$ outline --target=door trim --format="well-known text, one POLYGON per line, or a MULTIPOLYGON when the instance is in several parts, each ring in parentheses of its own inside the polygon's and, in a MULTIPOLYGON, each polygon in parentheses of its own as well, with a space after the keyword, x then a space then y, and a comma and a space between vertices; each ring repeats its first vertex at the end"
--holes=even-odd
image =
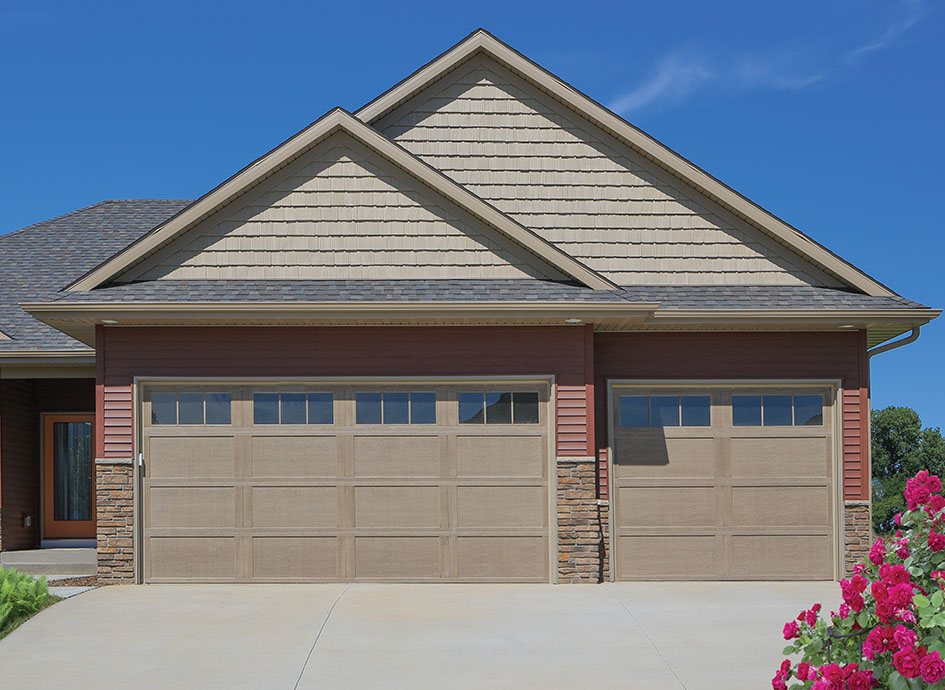
POLYGON ((95 482, 94 447, 96 430, 95 413, 44 413, 40 414, 41 420, 41 498, 41 540, 58 539, 96 539, 97 500, 95 482), (92 426, 92 451, 91 455, 92 469, 92 519, 88 521, 54 521, 53 516, 54 475, 52 466, 53 458, 53 449, 52 430, 54 422, 89 422, 92 426), (60 522, 53 529, 52 535, 48 531, 54 522, 60 522))

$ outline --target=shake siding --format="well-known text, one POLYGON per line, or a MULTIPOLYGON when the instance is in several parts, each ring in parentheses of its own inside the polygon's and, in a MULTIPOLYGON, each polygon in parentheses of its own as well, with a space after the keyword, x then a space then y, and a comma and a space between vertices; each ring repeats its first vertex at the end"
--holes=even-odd
POLYGON ((488 58, 478 57, 464 64, 374 125, 402 146, 580 260, 620 284, 719 284, 838 285, 837 281, 750 225, 735 217, 542 92, 488 58))
POLYGON ((134 376, 203 377, 440 376, 444 378, 474 376, 486 379, 496 376, 554 375, 557 386, 556 412, 557 454, 563 456, 587 456, 589 432, 586 389, 585 328, 575 327, 332 327, 255 327, 99 328, 102 395, 102 412, 99 416, 104 457, 129 457, 133 454, 132 387, 134 376))
MULTIPOLYGON (((865 376, 866 343, 864 333, 662 333, 600 333, 595 335, 595 365, 597 421, 596 435, 599 449, 608 447, 606 379, 841 379, 843 494, 845 499, 869 499, 869 415, 868 382, 865 376)), ((601 487, 602 495, 607 496, 606 480, 601 487)))
POLYGON ((143 264, 126 273, 121 279, 247 279, 538 278, 565 278, 560 273, 397 168, 344 134, 336 134, 242 197, 204 221, 143 264))

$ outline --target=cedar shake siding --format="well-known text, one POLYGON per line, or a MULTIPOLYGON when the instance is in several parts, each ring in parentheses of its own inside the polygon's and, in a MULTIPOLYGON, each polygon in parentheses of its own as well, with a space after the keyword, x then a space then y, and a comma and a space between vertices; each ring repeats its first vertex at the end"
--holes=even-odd
POLYGON ((253 377, 438 376, 446 379, 465 376, 477 377, 554 376, 558 390, 556 427, 558 456, 587 456, 589 430, 585 389, 587 372, 585 327, 365 327, 353 328, 281 327, 99 328, 100 395, 97 412, 100 457, 113 458, 129 457, 133 454, 132 387, 134 377, 253 377))
MULTIPOLYGON (((607 409, 607 379, 660 379, 694 381, 701 379, 837 379, 842 380, 843 478, 843 496, 845 500, 869 499, 869 402, 868 383, 864 378, 867 357, 864 332, 820 333, 604 333, 595 335, 596 409, 607 409)), ((606 449, 608 432, 606 413, 596 416, 598 447, 606 449)), ((605 481, 600 490, 605 497, 608 493, 605 481)))

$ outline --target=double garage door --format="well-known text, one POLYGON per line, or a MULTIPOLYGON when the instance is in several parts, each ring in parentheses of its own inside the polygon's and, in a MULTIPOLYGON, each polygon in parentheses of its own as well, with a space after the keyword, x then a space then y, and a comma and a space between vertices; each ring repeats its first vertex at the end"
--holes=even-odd
POLYGON ((414 581, 549 581, 549 387, 544 384, 381 385, 293 384, 263 386, 161 385, 142 390, 142 531, 144 580, 149 582, 414 581))
POLYGON ((762 387, 671 388, 663 386, 615 385, 610 389, 614 456, 612 466, 614 569, 617 579, 659 579, 758 580, 833 579, 836 559, 833 410, 833 389, 818 387, 762 387))

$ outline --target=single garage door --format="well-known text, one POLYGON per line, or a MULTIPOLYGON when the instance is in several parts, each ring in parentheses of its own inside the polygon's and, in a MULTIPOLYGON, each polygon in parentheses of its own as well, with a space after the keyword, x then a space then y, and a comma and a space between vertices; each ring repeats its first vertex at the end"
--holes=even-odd
POLYGON ((675 388, 614 385, 611 390, 613 445, 613 520, 615 576, 622 580, 645 579, 770 580, 833 578, 836 556, 832 388, 675 388))
POLYGON ((280 385, 234 386, 164 384, 143 389, 142 403, 144 466, 142 477, 144 577, 149 582, 235 581, 467 581, 546 582, 549 578, 549 388, 546 384, 380 385, 280 385))

